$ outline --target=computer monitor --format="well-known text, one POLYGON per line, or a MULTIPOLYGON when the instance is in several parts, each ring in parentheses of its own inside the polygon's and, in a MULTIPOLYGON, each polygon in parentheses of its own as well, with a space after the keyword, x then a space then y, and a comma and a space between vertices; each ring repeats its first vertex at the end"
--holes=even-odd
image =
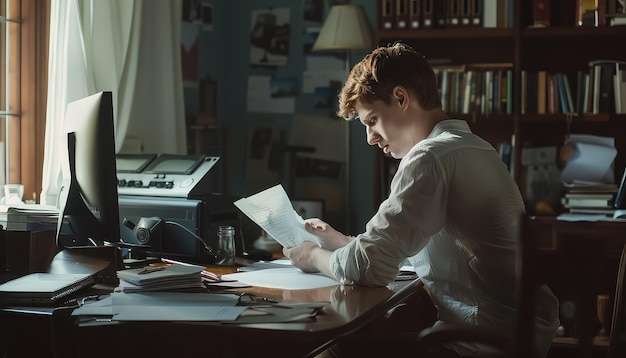
POLYGON ((614 202, 614 208, 619 210, 620 209, 626 209, 626 202, 625 198, 626 194, 626 169, 625 169, 619 186, 616 195, 614 202))
POLYGON ((62 152, 63 183, 59 195, 59 219, 57 229, 57 245, 60 249, 79 246, 105 246, 109 243, 114 245, 120 241, 120 226, 117 184, 115 142, 112 96, 112 92, 102 92, 71 102, 67 106, 64 124, 64 132, 67 138, 67 150, 62 152))

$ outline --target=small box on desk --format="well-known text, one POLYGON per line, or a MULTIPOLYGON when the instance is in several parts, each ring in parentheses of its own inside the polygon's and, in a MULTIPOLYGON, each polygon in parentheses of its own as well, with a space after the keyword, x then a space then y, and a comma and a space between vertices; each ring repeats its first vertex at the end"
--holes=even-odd
POLYGON ((45 272, 49 266, 53 258, 58 251, 56 243, 54 230, 30 231, 22 231, 6 230, 1 234, 5 236, 5 251, 4 255, 5 261, 5 272, 13 276, 20 276, 28 273, 37 272, 45 272))

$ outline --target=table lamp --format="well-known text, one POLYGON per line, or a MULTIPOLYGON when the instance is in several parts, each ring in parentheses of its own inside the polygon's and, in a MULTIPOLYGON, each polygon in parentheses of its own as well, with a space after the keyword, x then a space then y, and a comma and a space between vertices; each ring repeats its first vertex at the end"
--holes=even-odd
MULTIPOLYGON (((348 4, 343 5, 335 5, 331 7, 328 15, 312 48, 312 51, 319 52, 325 51, 330 52, 345 52, 345 56, 346 76, 350 71, 350 56, 352 50, 367 50, 373 48, 374 44, 372 29, 362 7, 358 5, 348 4)), ((346 185, 345 191, 346 195, 346 203, 345 207, 346 221, 346 232, 348 235, 350 220, 350 177, 349 173, 350 155, 350 127, 348 122, 346 122, 346 154, 345 163, 346 171, 345 175, 346 185)))

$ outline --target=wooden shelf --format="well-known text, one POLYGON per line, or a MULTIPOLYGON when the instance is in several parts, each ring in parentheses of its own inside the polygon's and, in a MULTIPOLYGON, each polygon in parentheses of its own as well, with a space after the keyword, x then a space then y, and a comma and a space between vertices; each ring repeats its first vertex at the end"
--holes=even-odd
POLYGON ((486 40, 496 38, 509 38, 512 40, 514 36, 514 29, 502 29, 496 28, 492 29, 459 27, 459 28, 425 29, 408 31, 402 30, 378 30, 378 37, 383 39, 390 38, 417 39, 457 39, 461 38, 482 39, 486 40))

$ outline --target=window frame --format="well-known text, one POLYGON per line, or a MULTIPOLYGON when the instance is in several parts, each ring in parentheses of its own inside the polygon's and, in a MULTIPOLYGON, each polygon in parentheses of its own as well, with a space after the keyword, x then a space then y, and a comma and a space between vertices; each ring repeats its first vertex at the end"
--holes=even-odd
POLYGON ((24 200, 37 200, 42 189, 42 180, 46 122, 49 29, 50 25, 50 0, 0 0, 1 6, 9 5, 9 12, 7 18, 16 20, 10 31, 7 52, 10 63, 15 64, 7 77, 9 83, 7 87, 11 94, 8 105, 10 122, 7 127, 8 147, 8 183, 20 183, 24 185, 24 200))

